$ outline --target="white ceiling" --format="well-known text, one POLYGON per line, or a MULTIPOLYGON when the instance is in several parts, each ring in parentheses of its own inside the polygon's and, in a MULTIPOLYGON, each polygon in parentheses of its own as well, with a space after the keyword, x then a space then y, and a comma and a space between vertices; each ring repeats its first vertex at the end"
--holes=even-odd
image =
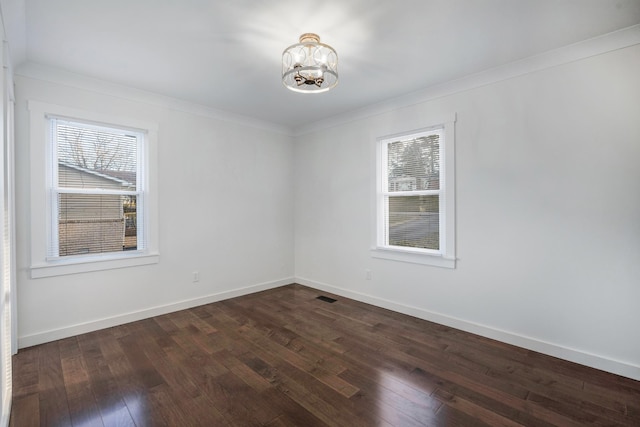
POLYGON ((263 120, 292 129, 310 121, 323 119, 426 88, 640 23, 640 0, 329 0, 313 2, 304 0, 121 0, 98 1, 76 0, 2 0, 2 10, 15 68, 31 63, 41 64, 263 120), (338 51, 340 82, 336 88, 325 94, 297 94, 284 88, 280 81, 282 51, 304 32, 314 32, 338 51))

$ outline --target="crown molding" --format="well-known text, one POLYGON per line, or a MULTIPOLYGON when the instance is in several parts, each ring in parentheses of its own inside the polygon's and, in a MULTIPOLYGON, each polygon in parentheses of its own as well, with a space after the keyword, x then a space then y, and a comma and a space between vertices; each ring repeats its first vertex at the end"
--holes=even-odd
POLYGON ((640 24, 629 27, 513 62, 461 78, 413 92, 362 108, 321 120, 296 128, 291 128, 266 121, 183 100, 76 74, 63 70, 32 62, 24 63, 15 70, 16 75, 63 85, 184 112, 296 137, 414 105, 550 68, 640 44, 640 24))
POLYGON ((477 88, 553 67, 577 61, 609 52, 640 44, 640 23, 629 27, 526 58, 474 74, 380 102, 372 105, 308 124, 293 130, 293 135, 297 137, 362 119, 393 111, 402 108, 477 88))
POLYGON ((290 128, 255 118, 238 114, 183 100, 94 78, 33 62, 28 62, 19 66, 15 71, 15 75, 28 78, 57 84, 119 98, 174 110, 259 129, 291 136, 293 132, 290 128))

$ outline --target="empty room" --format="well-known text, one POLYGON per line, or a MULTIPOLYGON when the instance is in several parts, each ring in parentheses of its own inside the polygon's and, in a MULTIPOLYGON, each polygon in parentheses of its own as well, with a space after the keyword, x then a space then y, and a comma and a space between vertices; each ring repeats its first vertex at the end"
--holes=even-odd
POLYGON ((0 0, 3 36, 0 173, 0 427, 59 426, 640 426, 640 0, 496 0, 156 1, 0 0))

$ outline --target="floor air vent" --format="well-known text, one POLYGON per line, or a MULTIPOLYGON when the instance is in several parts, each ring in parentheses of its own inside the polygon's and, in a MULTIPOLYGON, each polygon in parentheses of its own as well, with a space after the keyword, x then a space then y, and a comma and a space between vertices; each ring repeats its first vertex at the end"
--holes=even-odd
POLYGON ((318 299, 325 302, 329 303, 333 303, 337 301, 338 300, 329 297, 323 296, 319 296, 315 299, 318 299))

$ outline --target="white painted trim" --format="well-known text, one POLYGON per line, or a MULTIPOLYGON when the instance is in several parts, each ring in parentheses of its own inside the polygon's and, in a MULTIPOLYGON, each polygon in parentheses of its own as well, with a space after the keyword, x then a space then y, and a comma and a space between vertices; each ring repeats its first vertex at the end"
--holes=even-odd
POLYGON ((27 109, 38 117, 46 118, 55 117, 73 120, 81 120, 89 123, 93 122, 98 126, 117 127, 118 129, 127 128, 137 132, 147 133, 153 131, 158 132, 159 126, 157 122, 142 120, 125 115, 119 115, 97 112, 89 110, 70 107, 63 105, 48 103, 29 99, 27 102, 27 109))
MULTIPOLYGON (((2 384, 0 407, 0 427, 7 427, 9 423, 12 401, 12 386, 13 382, 12 363, 13 346, 16 328, 15 318, 16 312, 15 297, 16 293, 15 284, 15 213, 14 200, 15 196, 14 183, 15 176, 14 147, 14 127, 13 104, 14 100, 13 81, 13 74, 8 41, 3 40, 0 53, 0 92, 3 98, 0 102, 0 194, 3 198, 1 205, 4 211, 0 213, 0 225, 4 228, 2 244, 0 249, 2 280, 0 287, 2 294, 0 304, 1 341, 0 346, 0 384, 2 384)), ((6 36, 6 32, 4 12, 0 6, 0 27, 2 34, 6 36)))
POLYGON ((159 219, 157 188, 158 176, 158 123, 118 114, 102 113, 60 105, 28 100, 27 105, 29 113, 29 138, 31 171, 30 175, 31 189, 30 209, 31 213, 30 227, 31 278, 38 278, 151 264, 159 262, 159 219), (145 174, 144 209, 144 220, 147 246, 144 250, 82 257, 67 257, 63 259, 52 260, 47 257, 47 239, 51 236, 56 237, 58 232, 52 232, 58 224, 51 224, 51 219, 57 216, 50 211, 56 207, 51 201, 47 188, 52 188, 55 181, 52 172, 56 174, 57 168, 50 169, 51 149, 48 133, 50 129, 46 119, 51 116, 72 118, 97 124, 127 128, 147 135, 142 140, 144 147, 142 151, 146 157, 144 167, 138 171, 138 176, 145 174), (33 212, 44 212, 46 215, 34 215, 33 212))
POLYGON ((12 391, 10 390, 4 394, 4 398, 2 404, 2 408, 0 414, 1 414, 0 421, 0 427, 7 427, 9 424, 11 407, 12 397, 12 391))
POLYGON ((291 130, 286 127, 266 121, 217 109, 207 106, 138 89, 94 78, 73 73, 34 62, 28 62, 19 66, 14 72, 15 76, 20 76, 102 94, 128 100, 170 109, 254 128, 271 131, 291 136, 291 130))
POLYGON ((159 254, 131 251, 106 254, 93 257, 72 257, 68 260, 61 258, 55 261, 31 265, 30 270, 32 279, 65 275, 130 267, 155 264, 159 263, 159 254))
POLYGON ((507 331, 427 310, 353 291, 304 278, 296 277, 295 282, 306 286, 352 299, 447 326, 506 343, 562 359, 640 381, 640 366, 629 362, 616 360, 583 351, 544 341, 507 331))
POLYGON ((257 284, 205 296, 132 312, 56 329, 49 330, 25 336, 18 337, 18 348, 24 348, 81 334, 124 324, 202 305, 250 294, 294 283, 294 278, 291 277, 257 284))
POLYGON ((293 136, 300 136, 366 118, 390 112, 402 108, 477 88, 553 67, 566 64, 609 52, 640 44, 640 23, 626 28, 526 58, 464 77, 433 86, 401 96, 393 98, 356 110, 304 125, 293 130, 293 136))
MULTIPOLYGON (((419 128, 410 130, 404 129, 399 133, 396 128, 392 130, 393 134, 377 137, 372 155, 375 156, 375 180, 372 186, 372 199, 374 216, 371 228, 371 234, 372 247, 370 251, 371 256, 375 258, 455 269, 456 265, 455 238, 456 231, 455 194, 455 125, 457 114, 452 113, 439 116, 425 118, 423 125, 419 128), (404 139, 412 139, 417 136, 438 131, 444 142, 440 144, 440 187, 438 193, 440 200, 440 251, 425 251, 387 246, 384 237, 386 225, 385 220, 385 204, 382 198, 391 193, 387 192, 387 144, 399 138, 404 139)), ((411 194, 420 194, 415 191, 411 194)))
POLYGON ((393 248, 394 249, 383 247, 376 247, 370 249, 370 255, 374 258, 403 262, 419 264, 439 267, 452 269, 456 268, 456 258, 447 258, 438 254, 437 255, 393 248))

